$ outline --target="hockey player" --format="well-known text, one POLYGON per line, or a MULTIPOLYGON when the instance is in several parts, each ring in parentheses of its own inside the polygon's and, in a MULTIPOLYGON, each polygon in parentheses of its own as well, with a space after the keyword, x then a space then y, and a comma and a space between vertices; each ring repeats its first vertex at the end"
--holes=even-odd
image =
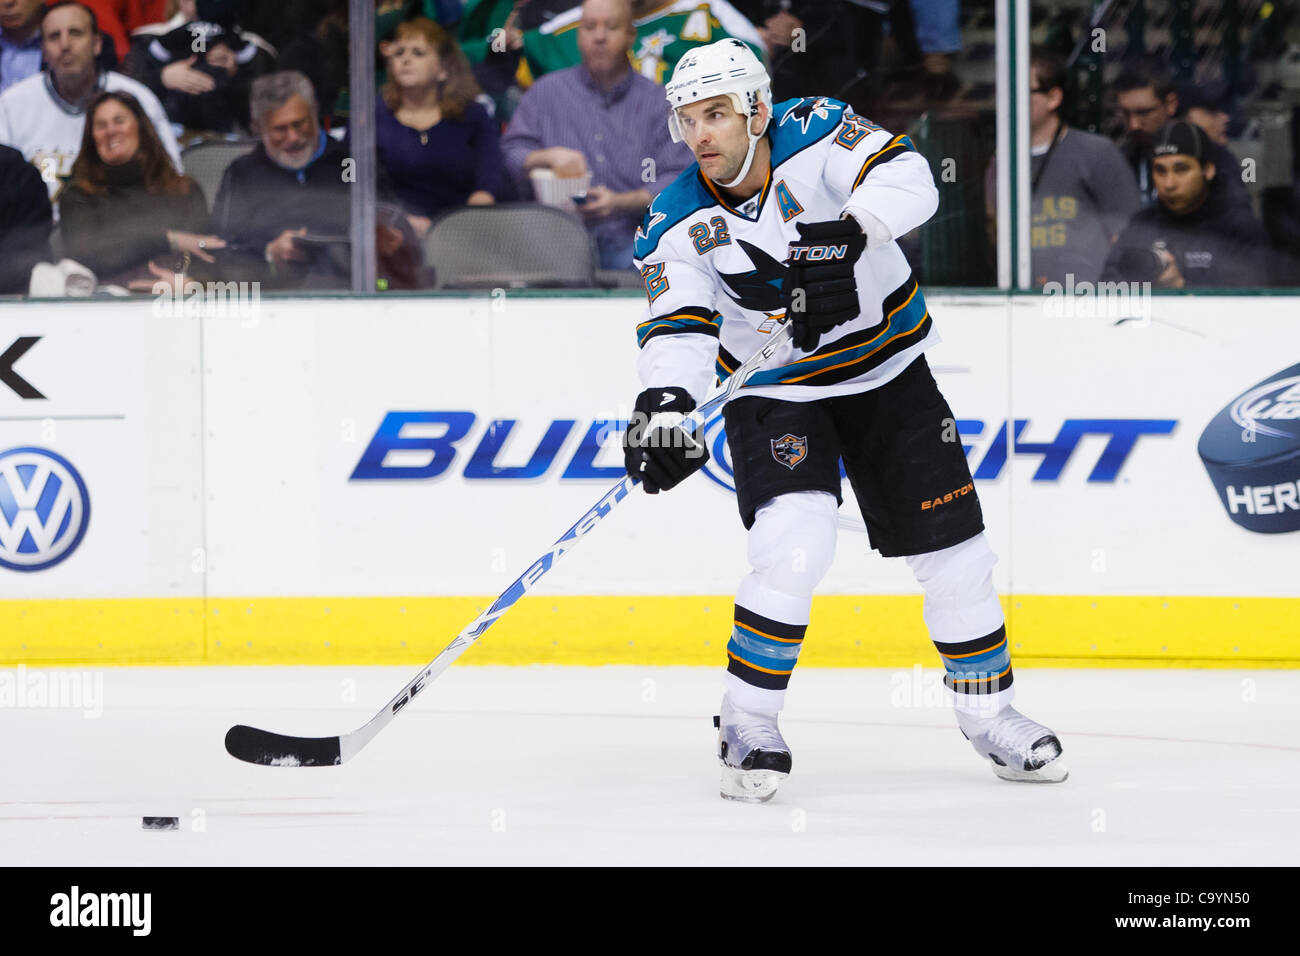
POLYGON ((637 233, 635 256, 650 304, 638 330, 641 391, 625 440, 625 467, 651 495, 671 488, 706 463, 708 450, 677 427, 707 391, 715 375, 725 377, 784 321, 793 322, 792 337, 723 411, 741 518, 748 531, 749 572, 738 588, 718 732, 722 796, 752 802, 769 799, 793 764, 776 719, 808 625, 813 590, 832 562, 841 489, 841 457, 876 551, 906 559, 925 593, 923 617, 943 662, 960 729, 1001 779, 1058 783, 1067 777, 1056 734, 1010 707, 1014 689, 1004 618, 990 577, 996 558, 985 538, 980 506, 960 442, 952 440, 953 415, 932 377, 922 352, 938 341, 924 299, 895 240, 933 216, 939 197, 928 165, 905 136, 893 136, 832 98, 810 97, 772 104, 768 74, 746 45, 729 38, 684 55, 667 86, 670 133, 690 147, 697 161, 652 202, 637 233))

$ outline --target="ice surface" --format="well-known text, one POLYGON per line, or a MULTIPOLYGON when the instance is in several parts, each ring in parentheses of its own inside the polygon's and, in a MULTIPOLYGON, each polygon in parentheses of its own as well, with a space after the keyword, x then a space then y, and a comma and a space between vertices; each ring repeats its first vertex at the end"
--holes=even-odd
POLYGON ((978 759, 944 707, 897 705, 919 700, 912 671, 806 669, 796 674, 781 725, 794 753, 794 772, 772 802, 753 806, 719 799, 712 721, 721 693, 721 668, 487 668, 460 665, 447 672, 354 759, 342 767, 278 768, 244 765, 225 754, 222 737, 235 722, 289 734, 329 735, 358 727, 419 668, 106 668, 102 718, 56 709, 0 709, 5 764, 0 789, 0 857, 9 865, 256 864, 859 864, 878 865, 1087 864, 1292 864, 1300 848, 1300 748, 1296 741, 1299 671, 1017 670, 1017 708, 1059 732, 1071 775, 1064 784, 1028 786, 1001 781, 978 759), (180 832, 141 832, 142 815, 179 815, 180 832))

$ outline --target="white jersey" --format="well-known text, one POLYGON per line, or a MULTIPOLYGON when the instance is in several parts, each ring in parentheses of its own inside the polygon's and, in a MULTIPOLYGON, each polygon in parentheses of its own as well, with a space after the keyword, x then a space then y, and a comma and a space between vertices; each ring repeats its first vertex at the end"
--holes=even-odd
MULTIPOLYGON (((12 86, 0 95, 0 143, 19 150, 27 160, 37 167, 46 183, 52 201, 56 201, 80 150, 85 120, 84 111, 65 101, 55 90, 48 71, 43 71, 12 86)), ((136 98, 151 121, 164 148, 178 171, 182 169, 179 147, 162 105, 151 91, 140 83, 116 72, 106 71, 99 75, 98 88, 128 93, 136 98)))
POLYGON ((929 165, 905 136, 894 136, 852 112, 847 104, 833 99, 808 97, 776 103, 767 135, 771 150, 771 168, 761 192, 736 207, 693 165, 655 198, 636 234, 635 263, 643 278, 650 305, 636 332, 642 350, 637 366, 645 388, 684 386, 699 402, 716 375, 723 379, 760 347, 786 314, 781 294, 789 243, 798 239, 796 224, 840 219, 846 211, 864 225, 868 246, 854 267, 861 314, 823 334, 814 352, 802 352, 787 344, 749 382, 746 393, 786 400, 805 401, 868 390, 887 383, 938 339, 912 272, 895 239, 927 221, 937 209, 938 194, 929 165))

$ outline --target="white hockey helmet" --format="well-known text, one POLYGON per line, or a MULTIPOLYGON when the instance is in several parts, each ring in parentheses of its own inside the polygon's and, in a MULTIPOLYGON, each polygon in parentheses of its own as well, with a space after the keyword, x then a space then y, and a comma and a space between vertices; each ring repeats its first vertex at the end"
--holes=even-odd
POLYGON ((738 178, 723 185, 728 188, 737 185, 748 173, 758 141, 764 133, 771 118, 772 102, 770 78, 763 64, 747 44, 738 39, 730 38, 690 50, 677 64, 665 90, 670 107, 669 128, 674 143, 684 140, 678 121, 677 110, 682 106, 721 95, 728 96, 737 112, 747 119, 746 131, 749 138, 748 152, 738 178), (768 117, 757 134, 752 131, 748 120, 757 114, 760 102, 767 106, 768 117))

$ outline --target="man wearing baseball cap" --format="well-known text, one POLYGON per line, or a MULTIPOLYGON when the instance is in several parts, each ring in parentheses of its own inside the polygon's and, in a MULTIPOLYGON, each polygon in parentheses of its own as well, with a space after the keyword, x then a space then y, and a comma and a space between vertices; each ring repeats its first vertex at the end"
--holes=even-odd
MULTIPOLYGON (((1126 131, 1120 146, 1134 172, 1144 208, 1156 203, 1155 186, 1151 168, 1153 140, 1164 125, 1184 113, 1184 99, 1190 94, 1186 88, 1180 91, 1167 64, 1159 56, 1145 55, 1128 64, 1116 78, 1114 84, 1117 110, 1124 123, 1126 131)), ((1225 190, 1228 201, 1245 206, 1251 202, 1241 176, 1241 162, 1224 146, 1208 142, 1204 155, 1218 167, 1219 186, 1225 190)))
POLYGON ((1218 178, 1220 172, 1209 157, 1209 141, 1199 126, 1186 120, 1172 120, 1161 128, 1153 140, 1151 169, 1158 201, 1135 215, 1115 242, 1101 276, 1102 281, 1150 281, 1158 288, 1214 287, 1235 288, 1269 285, 1271 253, 1265 231, 1250 210, 1228 200, 1218 178))

